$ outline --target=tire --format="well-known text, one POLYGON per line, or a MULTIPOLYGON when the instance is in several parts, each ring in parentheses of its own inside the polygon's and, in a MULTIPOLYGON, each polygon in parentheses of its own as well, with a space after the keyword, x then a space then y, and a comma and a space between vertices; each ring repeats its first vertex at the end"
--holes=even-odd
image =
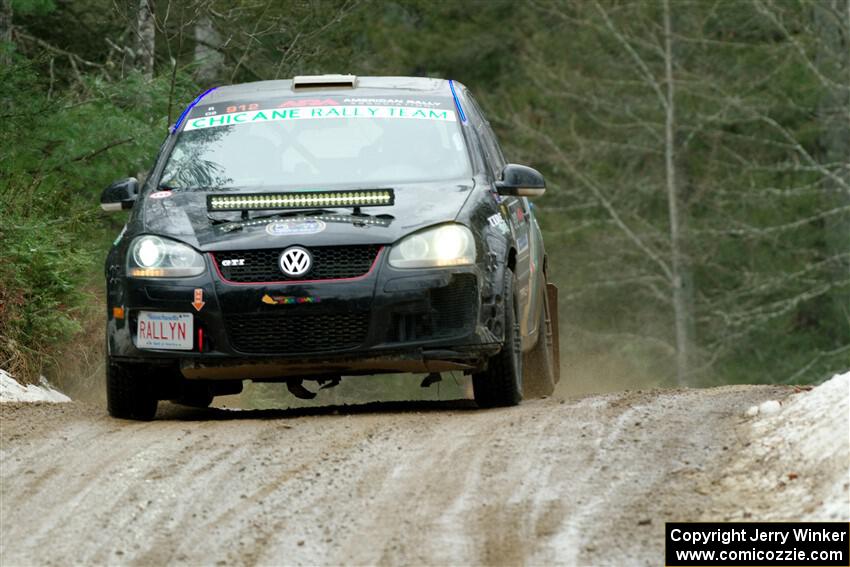
POLYGON ((549 303, 544 286, 543 295, 543 304, 539 324, 538 338, 536 344, 524 357, 523 395, 526 398, 549 396, 554 392, 557 374, 555 366, 556 358, 550 320, 551 316, 549 303))
POLYGON ((520 329, 517 318, 517 303, 515 295, 515 280, 513 272, 506 268, 503 288, 505 305, 504 326, 505 338, 503 346, 499 353, 490 358, 487 370, 473 375, 473 384, 474 398, 478 406, 484 408, 513 406, 518 405, 522 398, 522 361, 520 329))
POLYGON ((107 408, 110 415, 117 418, 146 421, 154 419, 158 403, 155 387, 152 381, 154 377, 146 374, 144 366, 138 366, 109 362, 107 366, 107 408))

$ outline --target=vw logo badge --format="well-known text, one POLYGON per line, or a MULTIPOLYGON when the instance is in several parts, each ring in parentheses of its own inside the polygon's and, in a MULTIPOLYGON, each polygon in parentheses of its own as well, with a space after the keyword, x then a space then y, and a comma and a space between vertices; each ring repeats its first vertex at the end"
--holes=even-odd
POLYGON ((296 246, 285 249, 280 257, 279 262, 280 267, 283 273, 289 276, 294 277, 300 276, 306 274, 310 269, 312 265, 312 258, 310 254, 305 248, 296 246))

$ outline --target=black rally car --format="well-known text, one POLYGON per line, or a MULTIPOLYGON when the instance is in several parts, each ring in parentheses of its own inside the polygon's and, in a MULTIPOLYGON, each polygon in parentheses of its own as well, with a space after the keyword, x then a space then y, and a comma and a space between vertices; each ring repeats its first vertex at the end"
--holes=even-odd
POLYGON ((386 78, 326 75, 212 88, 193 101, 173 126, 143 186, 131 177, 105 189, 100 202, 104 210, 132 209, 127 225, 115 241, 106 261, 107 294, 108 408, 112 416, 151 420, 160 398, 206 407, 214 396, 240 392, 243 380, 286 382, 296 397, 314 396, 305 380, 327 388, 344 376, 406 372, 427 374, 423 386, 438 380, 440 372, 461 371, 472 375, 475 400, 482 407, 516 405, 523 395, 549 394, 558 378, 557 293, 547 282, 547 265, 541 232, 527 198, 544 193, 544 178, 532 168, 506 163, 491 128, 465 86, 452 81, 421 78, 386 78))

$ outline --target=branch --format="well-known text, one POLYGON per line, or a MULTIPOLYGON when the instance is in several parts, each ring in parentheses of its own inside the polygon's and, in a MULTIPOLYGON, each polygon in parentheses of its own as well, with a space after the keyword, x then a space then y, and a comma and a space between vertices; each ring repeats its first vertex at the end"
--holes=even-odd
POLYGON ((514 119, 514 123, 520 128, 537 135, 552 149, 571 174, 590 190, 616 224, 636 246, 650 258, 663 272, 670 282, 674 279, 670 268, 657 253, 650 248, 623 220, 611 202, 607 198, 593 180, 581 173, 569 159, 563 153, 558 145, 547 135, 530 127, 521 120, 514 119))
POLYGON ((614 26, 607 13, 596 0, 593 4, 602 17, 605 22, 606 26, 620 43, 638 67, 643 75, 645 80, 655 92, 662 107, 666 109, 668 101, 662 91, 660 86, 648 66, 627 40, 614 26))
POLYGON ((86 162, 100 154, 105 152, 117 146, 129 143, 135 140, 135 137, 125 138, 127 139, 116 140, 111 142, 102 147, 73 158, 61 164, 57 165, 54 169, 59 169, 67 164, 77 162, 86 162))
POLYGON ((739 229, 701 229, 694 231, 700 234, 721 235, 729 235, 755 237, 770 235, 774 233, 801 227, 810 223, 835 215, 850 212, 850 205, 847 205, 820 212, 820 213, 785 224, 772 226, 764 228, 750 227, 739 229))
POLYGON ((56 54, 68 56, 74 62, 78 62, 89 67, 100 69, 104 69, 103 65, 84 59, 76 54, 52 45, 41 39, 23 32, 20 28, 15 27, 12 31, 17 38, 33 42, 43 48, 56 54))
POLYGON ((806 53, 803 47, 776 16, 774 12, 768 9, 761 0, 753 0, 753 4, 760 13, 771 21, 781 32, 786 39, 791 43, 802 59, 805 64, 825 87, 830 88, 839 88, 846 91, 850 87, 833 81, 821 73, 817 67, 811 60, 806 53))
POLYGON ((819 351, 817 355, 810 360, 809 362, 787 378, 781 381, 782 384, 789 384, 796 380, 806 372, 819 361, 823 358, 835 356, 846 351, 850 351, 850 345, 846 345, 830 351, 819 351))

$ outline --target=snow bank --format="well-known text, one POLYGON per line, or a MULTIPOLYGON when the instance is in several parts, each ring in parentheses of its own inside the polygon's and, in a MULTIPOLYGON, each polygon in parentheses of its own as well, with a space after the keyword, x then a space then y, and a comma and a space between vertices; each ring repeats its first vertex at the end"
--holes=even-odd
POLYGON ((71 401, 69 397, 51 387, 43 376, 40 380, 40 385, 22 385, 4 370, 0 369, 0 402, 67 402, 71 401))
POLYGON ((783 504, 777 512, 779 517, 807 520, 850 520, 850 371, 836 376, 809 391, 803 391, 783 400, 781 405, 775 401, 766 412, 763 403, 756 412, 748 411, 749 415, 758 414, 752 425, 754 441, 750 448, 753 459, 770 466, 760 469, 767 473, 759 480, 764 490, 783 493, 783 504))

